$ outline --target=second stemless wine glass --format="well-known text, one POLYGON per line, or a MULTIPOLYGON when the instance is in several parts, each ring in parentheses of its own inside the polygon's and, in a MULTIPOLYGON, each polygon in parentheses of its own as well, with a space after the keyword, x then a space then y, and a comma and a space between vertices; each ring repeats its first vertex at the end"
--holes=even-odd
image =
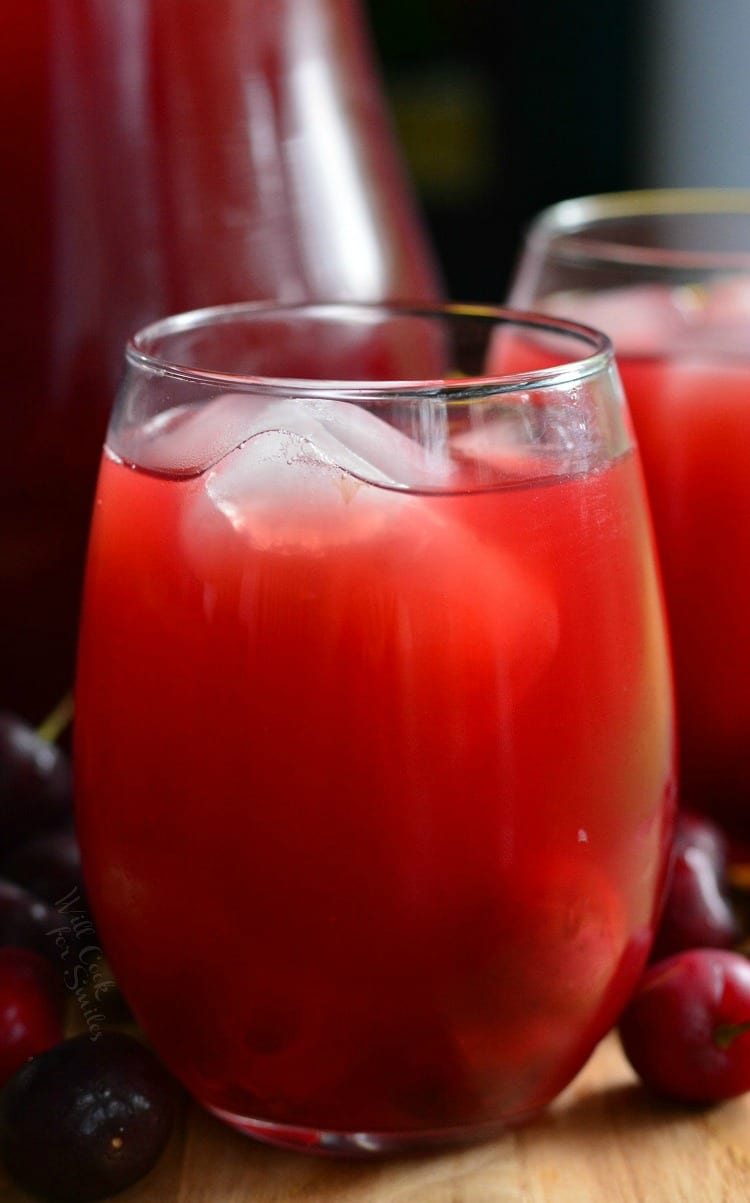
POLYGON ((750 425, 750 191, 668 190, 587 198, 565 202, 544 213, 532 227, 511 296, 513 302, 592 322, 612 337, 643 457, 661 561, 674 654, 677 689, 681 795, 686 803, 711 813, 742 841, 750 841, 750 425))
POLYGON ((662 610, 642 489, 607 339, 582 327, 490 309, 327 306, 275 308, 228 307, 165 320, 135 337, 103 457, 91 539, 77 691, 78 816, 89 896, 111 961, 139 1022, 165 1061, 204 1105, 237 1128, 272 1142, 331 1152, 368 1153, 477 1136, 539 1108, 564 1087, 614 1020, 648 956, 672 810, 672 714, 662 610), (535 370, 542 351, 554 366, 535 370))

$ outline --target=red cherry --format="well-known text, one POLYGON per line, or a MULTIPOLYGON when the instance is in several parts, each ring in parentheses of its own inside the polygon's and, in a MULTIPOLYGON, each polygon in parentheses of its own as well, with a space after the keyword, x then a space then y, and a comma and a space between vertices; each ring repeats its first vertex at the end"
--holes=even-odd
POLYGON ((705 1103, 739 1095, 750 1089, 750 963, 738 953, 703 948, 679 953, 649 967, 620 1019, 619 1030, 626 1057, 647 1086, 657 1093, 674 1100, 705 1103))
POLYGON ((681 810, 677 813, 674 835, 674 847, 678 852, 690 847, 700 848, 709 858, 718 878, 723 878, 726 871, 729 852, 728 840, 719 826, 706 817, 687 810, 681 810))
POLYGON ((670 884, 651 956, 653 963, 680 951, 701 947, 732 948, 740 938, 740 927, 725 892, 724 877, 726 866, 726 843, 720 831, 714 824, 697 816, 684 813, 678 816, 673 844, 670 884))
POLYGON ((57 1044, 63 1037, 62 1023, 64 990, 60 981, 49 963, 42 957, 29 949, 3 946, 0 950, 0 1086, 10 1077, 32 1056, 57 1044))

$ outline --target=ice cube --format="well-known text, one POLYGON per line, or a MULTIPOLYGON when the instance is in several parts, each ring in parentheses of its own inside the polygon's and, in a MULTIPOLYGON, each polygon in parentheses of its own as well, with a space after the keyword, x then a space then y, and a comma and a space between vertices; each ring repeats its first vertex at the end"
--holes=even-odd
POLYGON ((178 475, 195 475, 214 464, 256 431, 269 404, 267 396, 237 393, 222 395, 209 402, 176 406, 158 414, 138 428, 126 428, 117 432, 111 441, 115 451, 127 461, 149 470, 178 475))
POLYGON ((747 359, 750 336, 750 278, 741 276, 719 278, 703 288, 694 290, 700 295, 701 303, 693 325, 679 345, 680 355, 687 357, 725 355, 747 359))
POLYGON ((672 289, 659 285, 643 285, 634 287, 591 292, 580 291, 560 292, 545 299, 543 307, 546 313, 583 323, 606 333, 615 345, 616 352, 632 355, 663 354, 692 321, 700 300, 697 294, 689 288, 672 289))
POLYGON ((425 400, 421 406, 410 404, 406 412, 423 441, 410 437, 360 404, 338 400, 321 399, 302 403, 293 400, 276 405, 266 418, 273 420, 273 428, 306 439, 318 455, 337 468, 367 482, 393 488, 434 489, 445 487, 449 482, 451 467, 446 441, 440 434, 440 414, 437 421, 429 420, 434 412, 440 411, 439 403, 425 400))
POLYGON ((307 441, 320 457, 361 479, 389 487, 414 488, 436 488, 446 483, 451 469, 442 432, 446 426, 444 408, 427 398, 420 407, 410 403, 402 412, 411 419, 417 438, 411 438, 360 404, 331 398, 278 399, 262 394, 225 394, 206 404, 175 407, 153 418, 136 436, 131 433, 129 450, 123 452, 124 442, 114 449, 143 468, 183 475, 196 474, 216 465, 222 458, 253 437, 269 431, 282 431, 307 441))
POLYGON ((546 406, 529 403, 527 394, 519 393, 508 396, 503 404, 474 413, 471 425, 453 437, 451 447, 466 481, 482 486, 500 486, 551 475, 559 476, 590 468, 597 455, 597 447, 587 424, 587 416, 582 405, 563 404, 546 406))
POLYGON ((265 398, 224 397, 190 417, 179 415, 159 437, 165 445, 155 449, 161 465, 183 463, 203 445, 213 450, 241 431, 241 442, 210 466, 203 476, 204 497, 187 510, 187 543, 198 549, 203 539, 196 534, 213 521, 205 502, 260 548, 304 547, 308 552, 369 537, 374 528, 393 520, 402 490, 444 485, 451 471, 450 459, 439 449, 428 450, 360 405, 326 398, 274 400, 265 398), (365 484, 381 486, 374 497, 372 487, 358 496, 365 484))
POLYGON ((464 470, 480 485, 489 485, 500 482, 503 477, 515 477, 521 472, 529 459, 529 434, 523 404, 514 411, 510 406, 503 412, 488 412, 472 416, 473 420, 469 426, 455 435, 451 441, 452 452, 464 470))
POLYGON ((554 590, 515 554, 471 527, 473 510, 457 502, 444 487, 459 471, 440 451, 426 452, 418 443, 359 406, 325 400, 313 403, 273 402, 255 423, 260 428, 189 486, 181 529, 183 552, 213 605, 228 604, 236 613, 238 589, 244 605, 258 612, 272 602, 277 624, 291 632, 307 629, 312 618, 325 644, 335 646, 338 631, 353 622, 362 627, 362 641, 388 645, 388 658, 406 656, 424 680, 415 709, 434 705, 435 680, 444 689, 447 708, 454 689, 476 690, 481 679, 501 673, 513 697, 525 691, 549 663, 558 642, 558 615, 554 590))
POLYGON ((744 323, 747 331, 750 326, 750 276, 730 276, 717 278, 705 291, 705 320, 712 323, 721 323, 728 322, 734 324, 744 323))
POLYGON ((371 496, 373 489, 327 456, 317 443, 331 443, 323 427, 315 430, 316 441, 285 430, 264 431, 255 435, 208 471, 204 479, 206 500, 259 550, 291 548, 314 555, 326 548, 360 541, 385 523, 402 502, 404 496, 397 490, 378 489, 376 500, 371 496))
POLYGON ((248 614, 273 613, 273 631, 287 631, 290 645, 312 626, 322 647, 336 647, 343 630, 360 629, 361 660, 374 675, 388 669, 404 684, 407 727, 415 715, 441 710, 447 738, 464 739, 465 711, 452 717, 452 698, 472 697, 479 707, 487 698, 507 709, 523 696, 551 662, 559 640, 559 617, 554 587, 534 566, 471 525, 471 514, 451 496, 421 494, 368 484, 331 464, 304 438, 276 430, 251 439, 203 476, 184 512, 181 534, 183 554, 202 585, 209 606, 226 606, 236 615, 239 597, 248 614))

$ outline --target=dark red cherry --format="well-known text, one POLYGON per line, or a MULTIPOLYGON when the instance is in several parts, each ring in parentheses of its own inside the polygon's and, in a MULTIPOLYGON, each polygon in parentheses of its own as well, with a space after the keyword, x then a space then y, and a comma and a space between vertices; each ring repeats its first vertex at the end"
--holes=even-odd
POLYGON ((722 879, 726 872, 729 853, 729 843, 721 828, 711 820, 706 817, 687 810, 679 810, 676 818, 673 845, 678 851, 691 847, 701 849, 710 860, 718 877, 722 879))
POLYGON ((671 870, 667 894, 651 957, 654 962, 679 951, 701 947, 732 948, 740 938, 740 927, 726 892, 723 876, 726 862, 726 849, 720 831, 707 821, 690 815, 681 815, 678 819, 673 843, 671 870))
POLYGON ((7 712, 0 712, 0 830, 3 848, 8 849, 44 829, 60 825, 70 820, 72 804, 71 776, 69 758, 58 746, 43 739, 21 719, 7 712))
POLYGON ((0 878, 0 947, 7 946, 30 948, 51 961, 54 966, 59 967, 61 954, 60 946, 56 944, 56 932, 68 922, 56 909, 16 884, 0 878))
POLYGON ((44 831, 32 837, 13 849, 0 863, 0 874, 23 887, 39 898, 52 904, 74 895, 76 891, 82 897, 81 865, 79 849, 73 827, 67 826, 59 829, 44 831))
POLYGON ((172 1080, 150 1051, 133 1038, 118 1032, 100 1031, 95 1037, 85 1034, 63 1042, 31 1059, 8 1081, 0 1099, 0 1154, 11 1177, 24 1189, 45 1198, 78 1203, 103 1199, 141 1179, 154 1165, 168 1142, 175 1115, 175 1089, 172 1080))

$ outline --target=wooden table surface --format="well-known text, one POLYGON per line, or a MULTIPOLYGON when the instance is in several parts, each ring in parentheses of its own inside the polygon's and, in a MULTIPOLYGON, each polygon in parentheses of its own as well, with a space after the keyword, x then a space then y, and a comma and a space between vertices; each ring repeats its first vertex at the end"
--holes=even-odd
MULTIPOLYGON (((653 1101, 638 1085, 613 1036, 604 1041, 579 1077, 547 1112, 530 1124, 483 1145, 441 1154, 371 1162, 337 1161, 274 1150, 236 1134, 195 1107, 187 1106, 167 1154, 143 1182, 115 1197, 121 1203, 361 1203, 695 1203, 742 1203, 750 1198, 750 1095, 709 1109, 690 1110, 653 1101)), ((26 1203, 27 1197, 0 1178, 0 1203, 26 1203)))

